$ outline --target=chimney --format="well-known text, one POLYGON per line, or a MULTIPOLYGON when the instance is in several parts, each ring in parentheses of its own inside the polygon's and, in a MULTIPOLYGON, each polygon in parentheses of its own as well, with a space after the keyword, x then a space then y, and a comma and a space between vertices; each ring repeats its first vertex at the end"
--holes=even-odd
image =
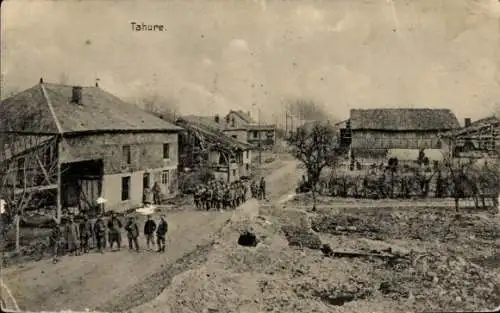
POLYGON ((215 121, 215 123, 219 124, 220 123, 220 119, 219 115, 215 115, 214 119, 215 121))
POLYGON ((74 86, 72 89, 72 101, 70 102, 77 104, 81 104, 82 96, 82 87, 78 86, 74 86))
POLYGON ((464 125, 465 127, 469 127, 471 124, 471 118, 465 118, 464 121, 464 125))

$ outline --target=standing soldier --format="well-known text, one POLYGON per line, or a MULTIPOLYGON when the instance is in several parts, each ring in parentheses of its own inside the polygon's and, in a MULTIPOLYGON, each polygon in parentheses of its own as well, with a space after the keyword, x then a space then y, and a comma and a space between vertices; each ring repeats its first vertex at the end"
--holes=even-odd
POLYGON ((260 197, 258 198, 265 200, 266 198, 266 183, 263 176, 262 178, 261 176, 260 185, 260 191, 259 189, 260 197))
POLYGON ((54 219, 52 223, 52 227, 51 234, 49 240, 49 244, 52 249, 52 254, 53 262, 54 264, 58 262, 59 251, 59 247, 61 243, 61 240, 62 234, 60 226, 55 219, 54 219))
POLYGON ((127 236, 129 245, 129 249, 131 250, 135 247, 136 251, 139 252, 138 238, 139 234, 139 229, 137 224, 133 216, 130 216, 127 223, 125 227, 125 229, 127 232, 127 236))
POLYGON ((193 193, 194 203, 196 208, 199 208, 200 206, 200 188, 201 187, 197 186, 194 191, 193 193))
POLYGON ((161 203, 161 188, 157 181, 153 186, 153 190, 152 188, 153 194, 153 198, 155 206, 156 205, 160 205, 161 203))
POLYGON ((69 221, 70 222, 65 225, 65 236, 66 242, 68 246, 68 251, 76 255, 79 255, 80 245, 79 238, 80 240, 79 227, 74 221, 74 217, 72 216, 71 216, 69 221))
POLYGON ((90 221, 89 220, 88 216, 85 215, 82 222, 80 224, 80 231, 82 247, 81 248, 84 254, 89 252, 90 244, 89 244, 93 233, 92 229, 92 225, 90 221))
POLYGON ((153 249, 155 245, 154 240, 154 232, 156 229, 156 225, 154 221, 152 220, 150 215, 148 215, 147 218, 147 220, 144 226, 144 234, 146 238, 147 247, 149 250, 150 246, 150 242, 153 246, 153 249))
POLYGON ((98 216, 97 220, 95 221, 94 228, 94 233, 96 240, 96 244, 99 252, 103 253, 103 250, 106 246, 106 229, 104 221, 103 221, 101 216, 98 216))
POLYGON ((204 199, 206 211, 209 211, 211 207, 212 201, 212 188, 210 184, 209 184, 206 189, 204 195, 204 199))
POLYGON ((121 246, 121 234, 120 229, 122 228, 122 224, 120 220, 116 217, 115 213, 112 213, 111 219, 108 222, 109 235, 110 249, 113 250, 113 243, 117 243, 118 250, 120 250, 121 246))
POLYGON ((252 198, 257 198, 257 190, 255 180, 252 180, 251 183, 251 187, 250 185, 251 190, 251 194, 252 198))
POLYGON ((231 185, 227 188, 229 188, 229 193, 230 205, 231 209, 235 209, 236 207, 236 196, 235 192, 234 185, 231 185))
POLYGON ((165 252, 165 249, 166 235, 168 231, 168 224, 165 219, 162 215, 156 231, 158 248, 157 252, 165 252))

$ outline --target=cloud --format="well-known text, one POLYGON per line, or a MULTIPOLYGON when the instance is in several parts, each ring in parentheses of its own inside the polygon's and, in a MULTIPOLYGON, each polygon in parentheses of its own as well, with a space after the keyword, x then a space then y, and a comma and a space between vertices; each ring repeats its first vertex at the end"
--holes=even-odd
POLYGON ((343 118, 355 107, 369 108, 400 105, 431 106, 453 109, 460 117, 480 118, 500 97, 500 40, 497 35, 500 4, 495 0, 468 1, 460 0, 446 2, 431 0, 409 1, 394 1, 394 8, 385 2, 361 1, 318 1, 307 4, 291 1, 226 2, 222 1, 198 2, 193 6, 181 1, 153 2, 143 5, 135 1, 115 2, 89 1, 6 1, 1 10, 1 67, 6 87, 30 88, 42 75, 46 81, 57 81, 62 73, 67 73, 72 82, 92 85, 96 77, 101 78, 100 86, 122 97, 131 97, 145 89, 155 90, 178 100, 184 113, 226 111, 236 107, 248 110, 253 102, 259 103, 263 112, 280 113, 282 97, 302 97, 322 103, 343 118), (161 33, 140 33, 131 31, 130 21, 167 24, 168 31, 161 33), (394 11, 399 24, 395 28, 394 11))

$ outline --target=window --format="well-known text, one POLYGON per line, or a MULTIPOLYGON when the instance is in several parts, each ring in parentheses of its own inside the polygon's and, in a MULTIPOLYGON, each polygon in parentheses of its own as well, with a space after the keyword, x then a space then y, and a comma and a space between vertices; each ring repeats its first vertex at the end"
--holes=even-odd
POLYGON ((130 199, 130 176, 125 176, 127 177, 122 177, 121 188, 121 199, 122 201, 126 201, 130 199))
POLYGON ((253 131, 252 134, 253 134, 253 138, 258 138, 258 131, 253 131))
POLYGON ((237 135, 232 135, 232 139, 233 138, 237 139, 237 135))
POLYGON ((235 127, 235 119, 236 118, 232 117, 231 122, 231 126, 234 127, 235 127))
POLYGON ((249 152, 247 149, 246 153, 246 157, 248 160, 249 156, 249 152))
POLYGON ((170 145, 169 143, 165 143, 164 145, 163 143, 163 159, 167 160, 170 159, 170 145))
POLYGON ((163 170, 165 171, 162 171, 161 179, 161 183, 164 185, 168 185, 169 183, 169 171, 167 170, 163 170))
POLYGON ((233 170, 233 177, 236 177, 236 170, 233 170))
POLYGON ((246 171, 249 171, 249 164, 246 164, 246 171))
POLYGON ((123 161, 127 164, 131 164, 131 153, 130 146, 128 145, 124 145, 122 148, 122 155, 123 161))

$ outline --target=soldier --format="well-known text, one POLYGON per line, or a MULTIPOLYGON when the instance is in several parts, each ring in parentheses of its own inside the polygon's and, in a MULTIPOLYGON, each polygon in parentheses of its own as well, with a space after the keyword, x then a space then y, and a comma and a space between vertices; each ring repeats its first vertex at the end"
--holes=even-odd
POLYGON ((120 220, 116 217, 115 213, 112 213, 111 219, 108 222, 108 227, 109 231, 108 236, 109 234, 110 249, 113 250, 113 244, 116 243, 119 251, 121 247, 121 234, 120 229, 122 228, 122 224, 120 220))
POLYGON ((80 242, 79 240, 80 238, 79 229, 78 225, 74 222, 74 218, 75 217, 71 216, 68 223, 65 226, 65 239, 68 246, 68 251, 76 255, 79 255, 80 246, 80 242))
POLYGON ((215 194, 216 208, 219 210, 223 209, 223 186, 220 184, 217 188, 215 192, 215 194))
POLYGON ((255 180, 252 180, 251 185, 251 192, 252 198, 256 198, 258 197, 257 190, 257 186, 255 180))
POLYGON ((156 229, 156 223, 152 220, 150 215, 148 215, 147 218, 147 220, 144 226, 144 234, 146 238, 147 247, 149 250, 150 246, 150 242, 153 246, 155 245, 153 236, 156 229))
POLYGON ((129 245, 129 249, 131 250, 135 247, 136 251, 139 252, 139 243, 138 245, 139 230, 138 226, 133 216, 130 216, 127 223, 125 227, 125 229, 127 232, 127 236, 129 245))
POLYGON ((213 194, 212 187, 210 184, 206 189, 204 195, 205 206, 207 211, 209 211, 212 205, 212 198, 213 194))
POLYGON ((266 183, 263 176, 262 178, 261 176, 260 185, 260 190, 259 188, 260 197, 258 198, 265 200, 266 198, 266 183))
POLYGON ((49 238, 49 244, 52 249, 52 254, 53 262, 54 264, 58 262, 59 250, 59 246, 60 248, 62 234, 60 226, 55 219, 54 219, 52 223, 52 227, 51 234, 49 238))
POLYGON ((201 192, 201 187, 199 186, 197 186, 194 191, 193 195, 194 199, 194 203, 196 208, 200 208, 201 192))
POLYGON ((90 221, 89 220, 88 216, 84 216, 83 220, 80 224, 80 228, 81 242, 82 243, 81 248, 83 253, 87 253, 89 252, 90 244, 89 244, 93 233, 92 229, 92 225, 90 221))
POLYGON ((161 203, 161 188, 157 181, 155 183, 152 188, 153 196, 153 201, 155 205, 160 205, 161 203))
POLYGON ((165 249, 166 235, 168 231, 168 224, 165 219, 162 215, 156 231, 158 248, 157 252, 165 252, 165 249))
POLYGON ((99 216, 96 220, 94 226, 94 233, 96 240, 96 244, 99 252, 103 253, 103 250, 106 246, 106 229, 105 224, 101 217, 99 216))

